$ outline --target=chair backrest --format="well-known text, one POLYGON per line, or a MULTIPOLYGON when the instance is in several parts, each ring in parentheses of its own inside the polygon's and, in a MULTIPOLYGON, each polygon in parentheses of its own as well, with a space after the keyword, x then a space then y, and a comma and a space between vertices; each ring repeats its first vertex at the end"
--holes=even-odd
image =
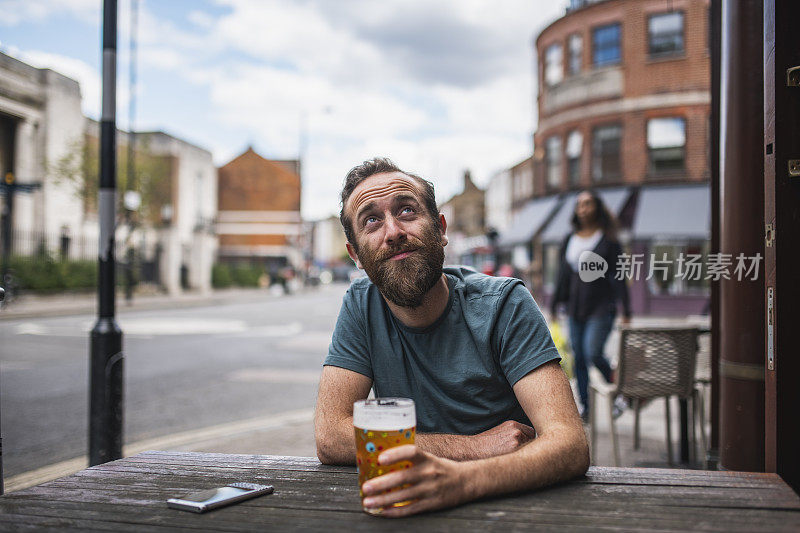
POLYGON ((625 328, 621 330, 617 393, 634 398, 650 398, 671 395, 687 398, 691 396, 694 385, 698 335, 698 328, 625 328))

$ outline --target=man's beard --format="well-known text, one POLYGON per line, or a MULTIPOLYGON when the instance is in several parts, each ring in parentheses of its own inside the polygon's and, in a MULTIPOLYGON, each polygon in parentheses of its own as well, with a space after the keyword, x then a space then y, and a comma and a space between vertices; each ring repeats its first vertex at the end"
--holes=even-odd
POLYGON ((441 238, 434 221, 426 226, 421 239, 410 237, 405 241, 386 250, 375 252, 363 248, 359 255, 366 273, 387 300, 401 307, 414 308, 419 307, 428 291, 435 286, 442 274, 444 254, 441 238), (415 252, 405 258, 396 260, 389 259, 394 255, 411 250, 415 252))

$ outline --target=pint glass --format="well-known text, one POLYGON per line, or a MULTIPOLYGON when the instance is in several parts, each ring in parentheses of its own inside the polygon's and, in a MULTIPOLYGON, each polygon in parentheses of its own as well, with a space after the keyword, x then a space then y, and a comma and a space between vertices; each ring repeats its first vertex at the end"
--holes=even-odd
MULTIPOLYGON (((359 484, 359 489, 368 479, 412 466, 408 460, 389 465, 378 465, 378 457, 384 450, 397 446, 414 443, 416 425, 415 406, 413 400, 402 398, 375 398, 355 402, 353 411, 359 484)), ((393 504, 394 507, 405 505, 411 502, 401 502, 393 504)), ((360 491, 362 498, 364 493, 360 491)))

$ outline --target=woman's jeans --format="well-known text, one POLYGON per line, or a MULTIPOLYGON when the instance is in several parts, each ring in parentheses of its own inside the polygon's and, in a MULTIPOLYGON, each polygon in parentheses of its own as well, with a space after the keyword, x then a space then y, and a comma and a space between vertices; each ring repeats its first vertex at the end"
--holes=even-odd
POLYGON ((612 383, 612 370, 608 361, 604 355, 604 347, 614 323, 615 313, 608 313, 598 316, 592 316, 584 320, 579 320, 569 317, 569 331, 570 341, 574 357, 574 367, 578 385, 578 389, 584 413, 588 412, 589 403, 588 392, 589 375, 588 366, 590 362, 596 366, 608 383, 612 383))

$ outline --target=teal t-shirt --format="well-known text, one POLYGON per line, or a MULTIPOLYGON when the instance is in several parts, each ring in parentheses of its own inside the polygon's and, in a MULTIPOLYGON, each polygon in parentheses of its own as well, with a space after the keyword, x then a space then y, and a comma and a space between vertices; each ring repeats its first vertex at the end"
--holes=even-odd
POLYGON ((360 373, 372 379, 375 397, 408 397, 416 401, 417 431, 471 435, 487 430, 507 420, 530 424, 512 389, 513 385, 532 370, 549 361, 560 359, 546 323, 535 301, 519 279, 486 276, 462 267, 445 267, 449 290, 448 304, 442 315, 430 326, 423 328, 408 327, 395 318, 377 289, 367 277, 354 281, 345 295, 324 365, 336 366, 360 373))

